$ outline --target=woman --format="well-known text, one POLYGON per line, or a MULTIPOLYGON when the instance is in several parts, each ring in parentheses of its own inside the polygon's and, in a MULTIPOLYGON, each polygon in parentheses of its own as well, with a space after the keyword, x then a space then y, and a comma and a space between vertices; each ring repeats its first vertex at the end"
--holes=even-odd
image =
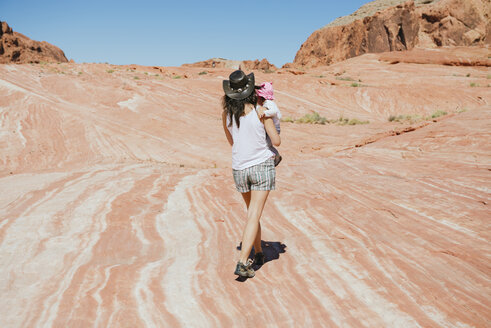
POLYGON ((236 267, 235 274, 244 277, 252 278, 255 274, 251 266, 254 262, 260 265, 264 263, 264 257, 261 246, 261 227, 259 222, 265 203, 270 191, 275 189, 275 179, 274 154, 269 148, 266 139, 266 132, 274 146, 279 146, 281 142, 272 118, 261 118, 256 109, 257 103, 254 82, 254 74, 245 75, 244 71, 238 70, 229 75, 229 80, 223 80, 223 87, 225 94, 223 98, 223 109, 222 118, 224 131, 228 141, 232 147, 232 163, 233 175, 237 190, 241 193, 247 208, 247 222, 243 233, 240 257, 236 267), (254 245, 255 258, 253 263, 248 257, 254 245))

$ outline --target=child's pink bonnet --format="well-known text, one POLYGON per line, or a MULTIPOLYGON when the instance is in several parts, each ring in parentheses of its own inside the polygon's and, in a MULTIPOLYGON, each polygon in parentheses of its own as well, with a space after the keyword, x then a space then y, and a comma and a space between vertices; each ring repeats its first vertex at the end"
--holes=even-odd
POLYGON ((261 84, 260 89, 257 89, 256 91, 257 95, 262 97, 267 100, 274 100, 273 89, 272 82, 266 82, 261 84))

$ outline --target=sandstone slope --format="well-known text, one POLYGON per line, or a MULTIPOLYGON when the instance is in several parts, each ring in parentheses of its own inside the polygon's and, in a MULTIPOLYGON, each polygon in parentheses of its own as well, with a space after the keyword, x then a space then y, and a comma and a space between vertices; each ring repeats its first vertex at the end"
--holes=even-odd
MULTIPOLYGON (((316 31, 302 45, 295 57, 294 64, 309 67, 327 65, 366 53, 375 53, 391 51, 409 50, 415 47, 465 46, 491 44, 491 21, 489 16, 491 12, 491 3, 486 0, 443 0, 416 7, 413 1, 404 2, 392 7, 386 8, 372 15, 370 10, 363 11, 367 16, 361 14, 353 16, 358 20, 341 19, 334 24, 316 31), (337 25, 345 21, 345 25, 337 25)), ((377 8, 376 1, 367 5, 377 8)))
POLYGON ((63 51, 57 47, 47 42, 43 41, 41 42, 32 40, 20 33, 13 31, 6 22, 0 22, 0 64, 5 63, 28 63, 51 62, 66 62, 68 61, 63 51))
POLYGON ((245 216, 243 201, 234 188, 231 172, 231 151, 223 134, 220 118, 221 82, 232 69, 210 68, 170 68, 84 64, 0 65, 0 276, 0 327, 74 326, 133 327, 191 326, 196 327, 304 326, 351 327, 484 327, 491 321, 489 284, 491 256, 489 214, 491 157, 489 68, 407 63, 390 64, 375 54, 369 54, 294 76, 287 69, 276 75, 255 71, 257 81, 274 81, 277 102, 285 117, 297 117, 316 111, 328 118, 348 117, 371 120, 369 124, 349 126, 282 123, 282 162, 277 170, 277 190, 271 193, 262 220, 264 247, 267 261, 257 272, 255 278, 242 282, 236 281, 233 272, 245 216), (411 114, 415 121, 388 122, 389 115, 411 114), (449 114, 433 119, 421 119, 441 109, 449 114))

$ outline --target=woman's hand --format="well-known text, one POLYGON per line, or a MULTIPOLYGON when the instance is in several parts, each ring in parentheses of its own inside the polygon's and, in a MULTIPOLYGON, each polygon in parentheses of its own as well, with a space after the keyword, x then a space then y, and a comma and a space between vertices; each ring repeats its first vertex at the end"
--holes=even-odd
POLYGON ((272 144, 277 147, 281 145, 281 139, 277 131, 272 118, 271 118, 266 117, 262 119, 266 132, 268 135, 270 139, 272 144))

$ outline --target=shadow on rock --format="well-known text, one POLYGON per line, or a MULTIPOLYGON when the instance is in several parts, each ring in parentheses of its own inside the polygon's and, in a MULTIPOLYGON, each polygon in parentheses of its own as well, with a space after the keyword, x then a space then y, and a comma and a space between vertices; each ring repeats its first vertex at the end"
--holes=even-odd
MULTIPOLYGON (((263 265, 271 261, 279 259, 281 253, 286 253, 286 245, 280 242, 265 241, 261 241, 262 250, 265 256, 264 263, 263 265)), ((255 249, 254 251, 254 247, 249 255, 249 259, 254 259, 255 249)), ((254 264, 253 267, 254 270, 257 271, 263 266, 254 264)), ((241 243, 237 246, 237 250, 241 250, 241 243)))

